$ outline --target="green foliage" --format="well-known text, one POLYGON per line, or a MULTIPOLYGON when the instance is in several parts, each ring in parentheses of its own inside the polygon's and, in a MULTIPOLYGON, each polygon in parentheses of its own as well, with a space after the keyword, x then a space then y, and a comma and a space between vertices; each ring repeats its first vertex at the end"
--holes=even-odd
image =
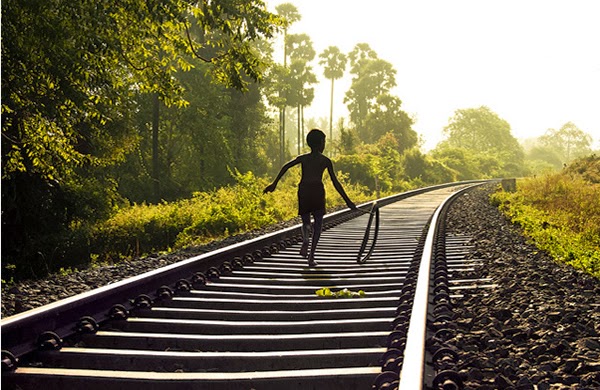
POLYGON ((526 142, 526 154, 525 159, 528 169, 531 174, 545 174, 559 171, 567 164, 578 158, 591 154, 591 143, 592 139, 591 135, 584 132, 571 122, 568 122, 559 129, 548 129, 545 134, 539 137, 531 139, 526 142))
MULTIPOLYGON (((299 172, 292 172, 280 182, 276 193, 263 195, 262 191, 269 183, 267 179, 255 177, 251 172, 243 174, 236 171, 231 173, 236 184, 205 192, 199 192, 189 199, 155 205, 135 205, 121 210, 105 222, 98 224, 94 230, 92 241, 93 251, 103 259, 115 261, 121 258, 186 246, 204 243, 293 218, 297 215, 297 205, 296 184, 299 178, 299 172)), ((369 200, 369 195, 362 192, 360 187, 348 183, 343 174, 338 177, 351 198, 357 202, 369 200)), ((330 181, 326 179, 327 205, 331 208, 344 204, 343 199, 338 195, 330 181)))
POLYGON ((308 35, 304 34, 290 34, 285 37, 286 52, 291 61, 289 68, 289 79, 286 84, 289 84, 290 89, 287 93, 287 104, 292 107, 305 106, 310 105, 314 97, 314 88, 309 88, 309 86, 317 82, 317 78, 309 64, 314 58, 316 54, 312 41, 308 35))
POLYGON ((341 290, 334 292, 329 288, 326 287, 315 291, 315 294, 320 297, 329 298, 341 298, 345 299, 350 298, 362 298, 366 296, 366 293, 362 290, 357 291, 357 292, 349 290, 350 289, 345 288, 341 290))
POLYGON ((285 39, 286 51, 287 55, 292 59, 297 60, 308 62, 312 61, 316 55, 311 38, 306 34, 287 34, 285 39))
POLYGON ((390 94, 391 89, 396 86, 396 71, 390 63, 378 57, 368 44, 362 43, 356 45, 348 56, 351 65, 350 72, 353 76, 352 83, 343 100, 347 104, 350 114, 350 118, 361 141, 368 143, 374 143, 382 136, 391 131, 399 141, 400 152, 415 145, 417 141, 417 135, 411 128, 413 121, 405 112, 400 109, 401 103, 400 99, 390 94))
POLYGON ((401 152, 417 145, 418 137, 417 133, 411 128, 415 121, 405 112, 401 108, 402 101, 397 97, 386 93, 377 96, 376 101, 371 110, 367 115, 365 122, 366 129, 363 133, 365 142, 375 142, 389 133, 393 134, 397 141, 397 150, 401 152))
POLYGON ((526 170, 521 160, 512 160, 509 153, 498 150, 491 150, 484 152, 469 149, 461 147, 454 147, 446 142, 441 142, 431 153, 431 157, 450 169, 454 174, 457 180, 466 180, 492 178, 513 177, 521 177, 526 171, 526 170))
POLYGON ((340 128, 340 135, 338 143, 338 149, 341 154, 353 154, 355 153, 359 143, 358 137, 356 133, 353 129, 347 129, 342 126, 340 128))
POLYGON ((58 272, 59 275, 62 276, 67 276, 75 273, 79 270, 70 267, 66 268, 61 267, 58 272))
MULTIPOLYGON (((206 88, 215 81, 237 90, 248 89, 248 82, 260 80, 266 64, 259 49, 253 44, 259 39, 272 37, 282 21, 267 11, 263 1, 220 0, 208 2, 123 0, 116 2, 49 0, 2 1, 2 148, 3 264, 17 264, 16 272, 35 276, 61 265, 66 268, 89 257, 89 228, 105 217, 122 201, 117 188, 143 188, 149 180, 145 151, 150 113, 145 97, 159 95, 163 107, 186 107, 182 74, 194 69, 206 88), (123 163, 132 171, 116 167, 123 163)), ((193 125, 217 139, 218 147, 205 146, 215 157, 205 165, 222 167, 221 176, 229 162, 238 167, 259 153, 245 141, 226 148, 234 137, 230 132, 224 142, 222 129, 236 130, 246 141, 263 129, 259 103, 240 104, 244 100, 220 87, 219 92, 226 96, 211 106, 206 102, 216 94, 210 94, 202 104, 197 104, 193 125), (237 110, 234 115, 219 118, 219 112, 230 110, 237 110), (217 160, 221 155, 233 155, 228 161, 217 160)), ((177 163, 177 149, 190 145, 189 139, 203 138, 190 131, 175 135, 173 129, 185 121, 184 114, 165 111, 160 130, 172 137, 162 147, 163 186, 170 184, 177 189, 167 195, 176 196, 198 189, 178 185, 191 171, 177 163)), ((263 159, 261 170, 266 171, 267 159, 263 159)), ((138 193, 140 200, 148 197, 138 193)))
POLYGON ((57 270, 59 266, 68 267, 76 264, 89 255, 88 250, 89 236, 86 231, 89 225, 110 215, 117 206, 123 202, 120 196, 116 193, 115 183, 111 179, 83 175, 74 177, 62 183, 54 182, 49 183, 34 175, 25 173, 14 176, 13 180, 4 182, 2 187, 3 229, 2 264, 15 264, 14 272, 15 278, 42 276, 51 270, 57 270))
POLYGON ((398 142, 394 135, 390 132, 380 138, 376 144, 370 145, 363 144, 359 153, 344 155, 339 156, 336 160, 336 166, 344 172, 348 173, 353 182, 366 186, 373 191, 384 192, 391 192, 400 188, 402 177, 402 171, 401 156, 398 150, 398 142))
POLYGON ((283 3, 276 6, 276 10, 278 15, 283 19, 284 23, 284 28, 286 31, 289 26, 297 21, 301 20, 301 15, 295 5, 291 3, 283 3))
MULTIPOLYGON (((160 184, 160 199, 173 200, 189 197, 194 192, 234 183, 227 170, 228 166, 244 171, 251 170, 260 176, 269 170, 275 156, 267 151, 274 142, 259 85, 251 83, 245 93, 216 84, 206 72, 187 72, 178 75, 178 81, 186 88, 183 96, 189 104, 184 107, 160 107, 158 164, 160 184)), ((137 151, 127 156, 125 163, 114 169, 114 175, 119 178, 119 191, 132 202, 140 203, 150 199, 153 183, 150 168, 154 159, 151 126, 151 98, 147 95, 140 97, 140 110, 136 118, 140 141, 137 151)), ((208 66, 196 61, 197 70, 207 70, 208 66)))
POLYGON ((547 175, 539 178, 531 178, 519 182, 518 191, 513 193, 499 192, 493 194, 491 200, 514 222, 522 226, 526 235, 541 249, 546 251, 553 257, 600 278, 600 184, 587 180, 587 177, 597 177, 598 158, 593 157, 587 162, 581 160, 573 165, 578 166, 569 172, 578 171, 578 174, 568 173, 547 175), (588 166, 593 174, 588 176, 582 166, 588 166))
POLYGON ((334 80, 342 78, 346 69, 347 59, 346 55, 342 53, 338 47, 334 46, 328 46, 319 56, 320 59, 319 64, 324 67, 324 75, 327 79, 334 80))
POLYGON ((336 158, 335 163, 336 168, 348 174, 352 181, 360 184, 372 189, 376 189, 378 185, 379 176, 382 172, 377 167, 379 164, 379 160, 376 156, 368 154, 361 154, 357 155, 343 155, 336 158))
POLYGON ((96 252, 110 258, 117 259, 121 257, 166 250, 170 248, 202 243, 273 223, 288 215, 265 202, 261 195, 263 187, 267 185, 266 180, 255 178, 252 172, 242 175, 236 171, 233 175, 237 185, 222 187, 213 191, 196 193, 193 198, 155 205, 135 205, 122 210, 106 221, 98 225, 94 235, 93 245, 96 252))
POLYGON ((404 153, 403 157, 404 175, 406 180, 420 179, 423 184, 438 184, 456 181, 457 177, 456 171, 448 167, 441 162, 423 154, 418 148, 412 148, 404 153))
POLYGON ((539 146, 535 146, 526 152, 526 160, 530 167, 531 172, 535 174, 544 173, 548 173, 552 171, 559 171, 562 167, 563 161, 557 152, 549 147, 539 146))
MULTIPOLYGON (((428 185, 444 183, 455 181, 460 178, 460 173, 452 167, 452 160, 444 159, 445 155, 425 155, 416 147, 406 150, 402 154, 398 152, 398 140, 391 131, 380 138, 376 144, 371 145, 363 144, 359 147, 354 148, 355 152, 351 154, 343 154, 336 158, 336 167, 342 171, 348 173, 352 181, 368 187, 372 191, 378 191, 386 193, 400 192, 428 185)), ((462 154, 455 159, 459 163, 464 163, 464 157, 462 154)), ((473 173, 472 176, 476 177, 480 173, 473 173)))
POLYGON ((530 159, 526 157, 526 162, 527 171, 532 175, 543 175, 552 173, 557 171, 557 168, 552 164, 546 161, 541 160, 537 159, 530 159))
POLYGON ((391 89, 396 86, 396 71, 390 63, 378 57, 368 44, 363 43, 355 46, 348 56, 351 67, 350 71, 353 75, 352 83, 343 100, 347 104, 350 115, 350 119, 354 126, 356 134, 363 143, 374 144, 382 137, 389 133, 393 134, 397 141, 397 149, 400 153, 415 146, 418 140, 418 134, 411 128, 414 122, 412 118, 401 109, 402 102, 398 97, 391 94, 391 89))
POLYGON ((15 282, 14 277, 14 272, 16 268, 16 265, 12 264, 7 264, 3 266, 1 283, 3 288, 12 286, 15 282), (7 274, 10 274, 10 278, 7 278, 7 274))
POLYGON ((346 69, 347 59, 346 55, 342 53, 338 47, 334 46, 328 46, 319 56, 319 63, 323 68, 323 73, 326 79, 331 80, 330 103, 329 128, 330 139, 333 139, 333 110, 334 84, 335 80, 342 78, 346 69))
POLYGON ((2 3, 2 58, 3 62, 2 87, 3 177, 26 170, 49 179, 57 178, 70 173, 75 166, 93 162, 98 158, 118 159, 115 151, 128 144, 118 140, 127 136, 127 128, 109 126, 129 112, 134 91, 158 92, 167 105, 177 102, 180 91, 172 76, 178 69, 189 70, 192 66, 183 55, 193 55, 210 62, 215 79, 238 88, 244 88, 244 73, 256 80, 260 78, 263 65, 249 44, 261 36, 272 37, 279 20, 267 11, 262 2, 219 1, 198 5, 184 1, 172 0, 154 4, 139 0, 112 2, 50 0, 25 2, 10 0, 2 3), (107 140, 111 151, 100 156, 82 148, 82 144, 95 145, 107 140), (203 30, 202 39, 196 42, 189 30, 194 26, 203 30))
POLYGON ((311 105, 314 96, 314 88, 308 88, 308 86, 315 84, 317 81, 316 75, 312 71, 312 67, 308 64, 308 60, 292 58, 292 61, 289 67, 289 79, 290 91, 288 96, 287 105, 294 107, 311 105))
POLYGON ((281 110, 288 105, 287 95, 290 94, 292 86, 291 87, 290 68, 278 64, 274 64, 267 70, 266 79, 263 88, 265 96, 270 105, 281 110))
POLYGON ((456 180, 469 180, 479 178, 481 178, 482 174, 478 167, 474 154, 468 149, 451 147, 446 144, 440 144, 432 152, 430 156, 455 172, 456 172, 456 180))
POLYGON ((477 108, 463 109, 457 110, 444 130, 448 137, 448 141, 450 145, 481 152, 486 152, 492 150, 506 150, 511 152, 515 155, 519 154, 519 145, 517 141, 511 134, 511 129, 509 124, 486 106, 477 108))
POLYGON ((589 155, 591 156, 581 158, 573 162, 564 170, 564 174, 571 176, 579 177, 586 182, 594 184, 600 184, 600 156, 594 155, 589 155))

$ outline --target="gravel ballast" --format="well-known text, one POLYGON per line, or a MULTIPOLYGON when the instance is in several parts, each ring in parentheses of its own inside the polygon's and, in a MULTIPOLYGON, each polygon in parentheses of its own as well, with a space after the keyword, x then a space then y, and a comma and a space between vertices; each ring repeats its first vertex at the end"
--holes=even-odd
POLYGON ((456 200, 451 208, 447 232, 452 234, 465 234, 471 237, 472 252, 466 257, 481 260, 483 264, 469 278, 490 278, 498 287, 474 292, 454 301, 457 329, 454 337, 447 342, 459 352, 459 369, 467 389, 581 389, 600 389, 600 281, 567 265, 557 263, 544 252, 538 250, 523 237, 519 228, 511 224, 488 200, 493 187, 476 189, 456 200))
MULTIPOLYGON (((467 192, 452 204, 447 227, 448 234, 470 235, 473 248, 468 257, 481 260, 484 265, 473 271, 472 278, 491 278, 497 287, 485 290, 485 295, 475 292, 455 301, 456 333, 447 343, 459 352, 459 370, 467 389, 600 389, 600 281, 586 274, 554 261, 544 252, 538 250, 523 237, 519 228, 513 225, 488 202, 489 195, 496 187, 490 185, 467 192)), ((22 282, 2 290, 2 314, 3 318, 179 261, 203 253, 260 235, 299 222, 295 220, 284 224, 275 225, 263 230, 231 237, 225 240, 175 253, 132 260, 118 265, 92 268, 65 275, 53 275, 43 280, 22 282)))

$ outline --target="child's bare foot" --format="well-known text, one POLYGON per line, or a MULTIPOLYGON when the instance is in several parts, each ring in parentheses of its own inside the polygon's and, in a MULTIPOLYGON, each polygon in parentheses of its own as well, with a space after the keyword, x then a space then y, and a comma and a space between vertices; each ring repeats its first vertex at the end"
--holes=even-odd
POLYGON ((305 258, 308 257, 308 249, 309 243, 307 242, 303 242, 302 246, 300 250, 300 255, 305 258))
POLYGON ((308 260, 308 264, 310 267, 314 267, 318 265, 318 264, 315 260, 313 256, 311 255, 308 260))

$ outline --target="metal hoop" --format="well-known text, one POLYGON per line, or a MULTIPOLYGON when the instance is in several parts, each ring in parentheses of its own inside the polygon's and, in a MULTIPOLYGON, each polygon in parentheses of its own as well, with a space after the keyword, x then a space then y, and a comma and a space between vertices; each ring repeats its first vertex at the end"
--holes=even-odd
POLYGON ((379 209, 377 202, 374 202, 370 212, 369 212, 369 218, 363 239, 357 258, 357 262, 361 264, 365 263, 369 259, 373 252, 378 236, 380 216, 379 209), (364 257, 362 257, 362 253, 363 254, 370 236, 371 226, 373 222, 375 216, 375 228, 371 245, 370 249, 364 257))

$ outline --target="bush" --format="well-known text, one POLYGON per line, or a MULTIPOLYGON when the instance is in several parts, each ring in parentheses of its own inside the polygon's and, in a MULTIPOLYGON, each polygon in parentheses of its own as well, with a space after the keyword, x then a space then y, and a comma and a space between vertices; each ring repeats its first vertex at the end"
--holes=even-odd
POLYGON ((590 155, 592 156, 582 158, 575 161, 571 164, 565 169, 565 174, 573 176, 577 176, 581 177, 585 181, 594 184, 600 184, 600 157, 595 155, 590 155))
MULTIPOLYGON (((265 178, 257 178, 250 172, 243 174, 232 172, 236 182, 235 185, 220 188, 213 191, 196 193, 192 199, 156 205, 135 205, 122 210, 106 221, 97 225, 93 235, 92 248, 102 261, 117 261, 121 258, 205 243, 213 240, 256 229, 297 216, 297 205, 296 184, 299 180, 299 170, 291 170, 279 184, 276 192, 264 195, 263 190, 270 182, 265 178)), ((347 183, 347 179, 342 173, 338 177, 351 199, 357 203, 370 199, 370 194, 363 187, 347 183)), ((328 208, 332 208, 345 204, 329 180, 325 178, 328 208)))
POLYGON ((368 154, 362 154, 358 155, 344 155, 337 158, 334 163, 335 168, 349 174, 353 181, 374 190, 378 187, 377 178, 378 174, 375 169, 376 164, 374 162, 377 158, 376 156, 368 154))
POLYGON ((123 209, 104 222, 97 225, 92 242, 93 250, 105 259, 113 261, 121 257, 138 256, 145 253, 167 250, 174 247, 206 242, 217 237, 223 237, 245 230, 253 229, 265 224, 274 223, 280 215, 277 211, 265 206, 264 199, 261 203, 260 195, 267 181, 257 179, 250 173, 243 175, 236 172, 235 177, 237 184, 221 188, 210 192, 196 193, 193 198, 169 203, 165 202, 157 205, 136 205, 123 209))
POLYGON ((92 175, 68 177, 60 181, 46 180, 24 171, 2 181, 2 272, 16 280, 42 277, 61 268, 73 267, 86 262, 89 257, 89 226, 108 217, 122 200, 117 194, 115 181, 109 179, 96 177, 92 175))

